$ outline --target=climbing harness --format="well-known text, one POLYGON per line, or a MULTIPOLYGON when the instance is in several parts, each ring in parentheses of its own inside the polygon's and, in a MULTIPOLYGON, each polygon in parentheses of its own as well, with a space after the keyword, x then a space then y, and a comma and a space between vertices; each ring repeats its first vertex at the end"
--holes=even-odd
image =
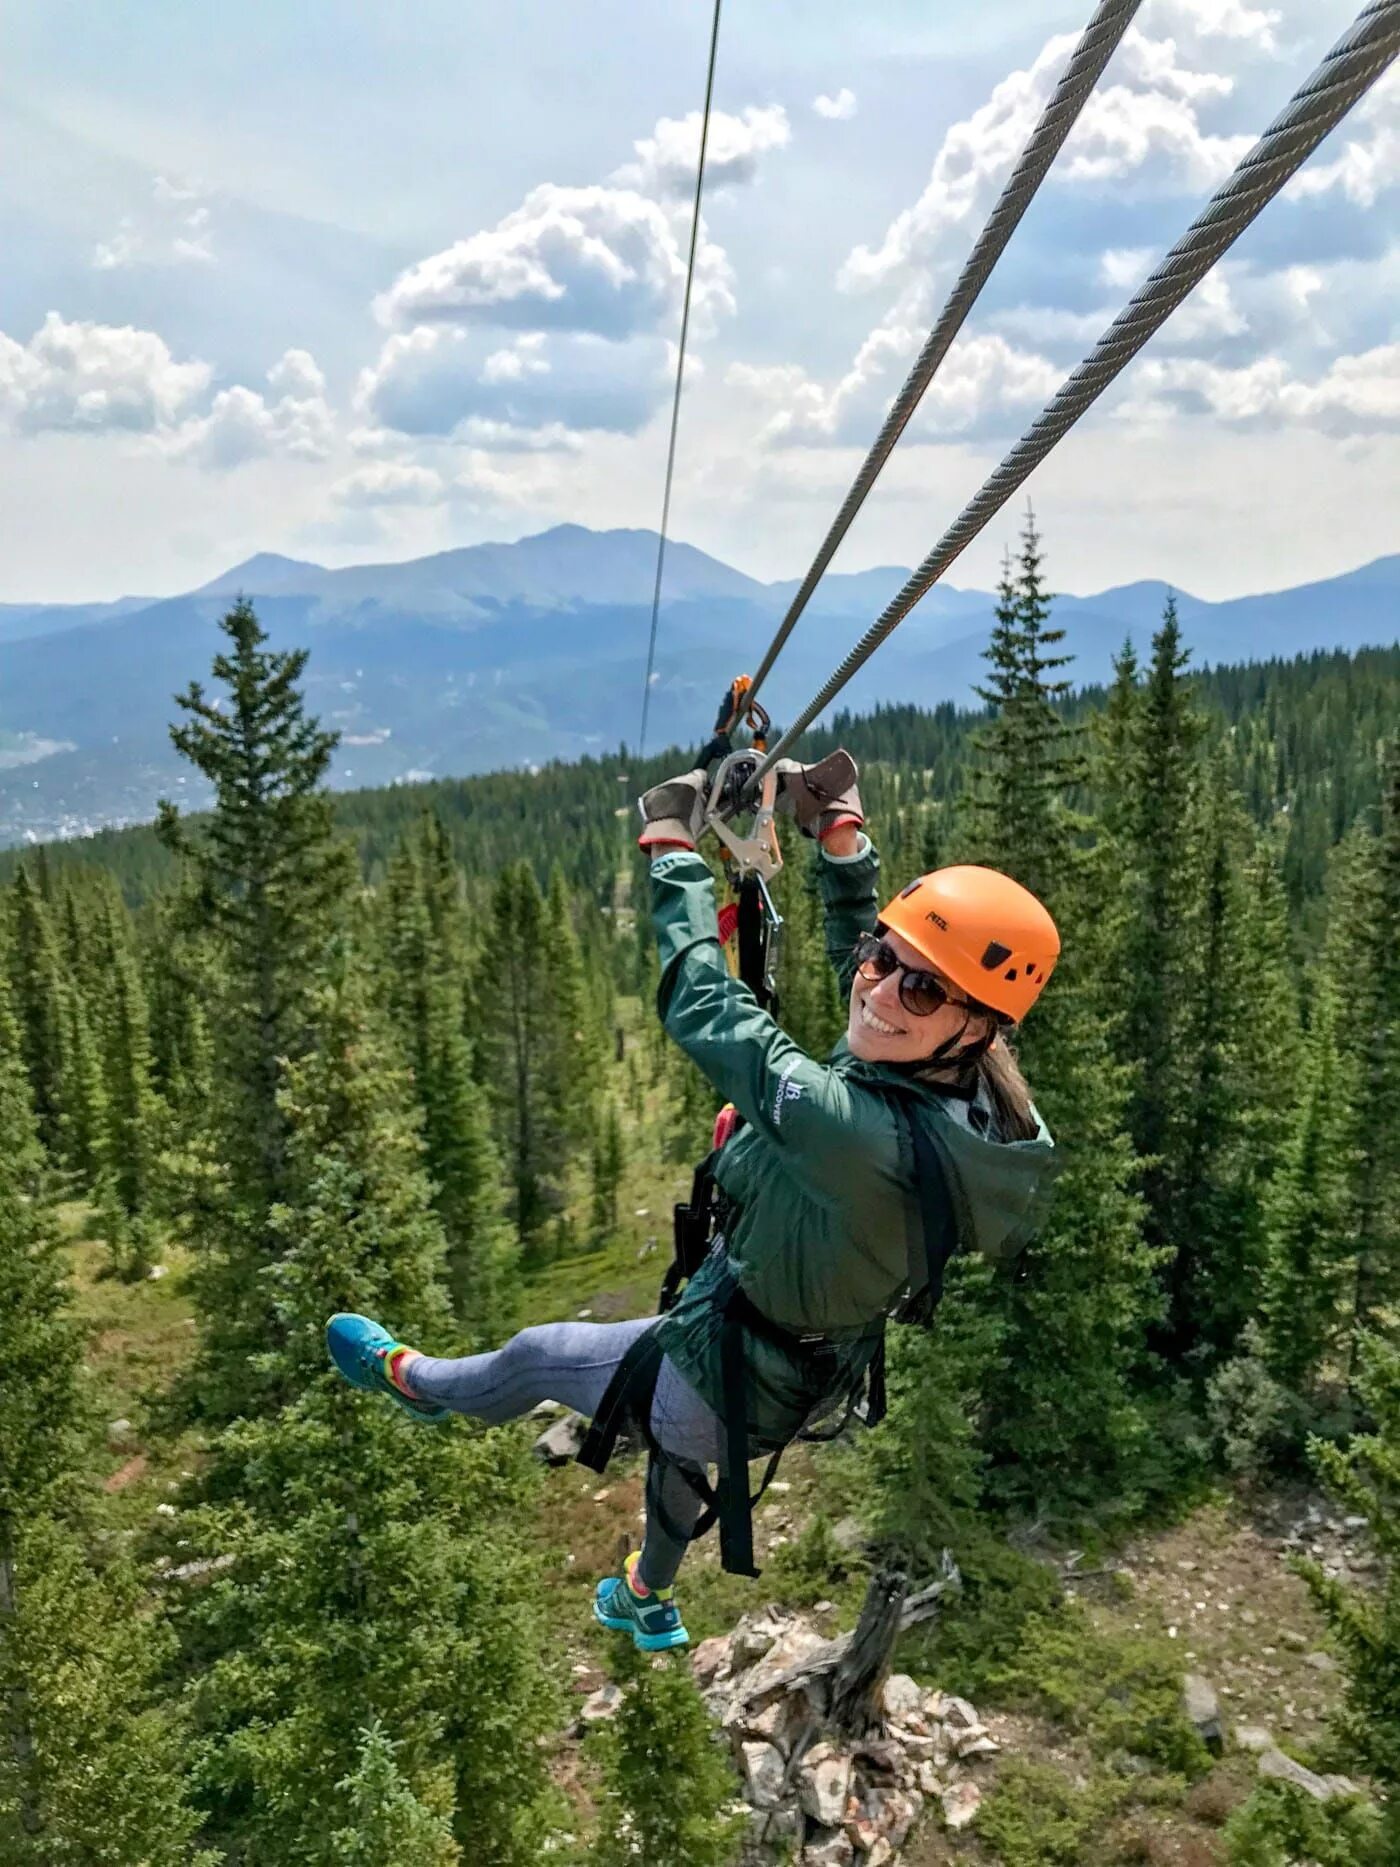
MULTIPOLYGON (((776 1443, 750 1432, 746 1333, 775 1344, 811 1372, 814 1411, 831 1399, 830 1375, 839 1354, 839 1343, 821 1332, 795 1332, 778 1325, 747 1297, 718 1223, 723 1215, 712 1176, 718 1149, 697 1170, 690 1205, 676 1209, 677 1256, 662 1285, 662 1314, 672 1308, 684 1283, 703 1267, 715 1271, 710 1298, 719 1315, 725 1454, 715 1486, 700 1472, 669 1458, 651 1430, 652 1401, 665 1350, 654 1325, 626 1353, 611 1380, 576 1458, 589 1469, 604 1473, 622 1431, 631 1430, 642 1439, 654 1459, 669 1461, 697 1495, 704 1509, 690 1533, 662 1518, 662 1528, 678 1543, 699 1539, 718 1521, 722 1565, 728 1572, 755 1577, 751 1514, 773 1480, 790 1437, 776 1443), (756 1493, 749 1490, 748 1460, 767 1455, 768 1462, 756 1493)), ((948 1175, 934 1142, 900 1096, 891 1098, 912 1154, 921 1221, 919 1254, 911 1260, 904 1298, 891 1313, 896 1320, 928 1325, 942 1297, 946 1267, 959 1242, 948 1175)), ((838 1437, 855 1417, 874 1428, 886 1414, 884 1317, 872 1328, 875 1349, 846 1396, 844 1412, 835 1427, 797 1432, 797 1439, 824 1442, 838 1437)))
POLYGON ((650 626, 648 653, 638 745, 639 758, 645 747, 663 575, 692 294, 700 223, 704 174, 716 62, 721 0, 715 0, 712 22, 685 287, 677 355, 676 376, 669 439, 650 626))

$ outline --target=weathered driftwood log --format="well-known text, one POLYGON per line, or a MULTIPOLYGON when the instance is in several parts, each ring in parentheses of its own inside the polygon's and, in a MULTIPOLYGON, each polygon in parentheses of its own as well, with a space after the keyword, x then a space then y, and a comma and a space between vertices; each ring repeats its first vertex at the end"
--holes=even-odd
POLYGON ((858 1623, 834 1672, 828 1724, 835 1733, 851 1737, 863 1737, 880 1721, 880 1693, 888 1673, 908 1588, 908 1577, 901 1571, 881 1570, 872 1577, 858 1623))
MULTIPOLYGON (((830 1641, 811 1655, 780 1674, 765 1681, 761 1692, 765 1699, 809 1679, 834 1674, 842 1664, 848 1652, 860 1637, 871 1609, 871 1600, 881 1588, 882 1575, 873 1579, 855 1633, 830 1641)), ((916 1594, 901 1600, 889 1638, 890 1648, 898 1635, 934 1615, 943 1599, 961 1586, 960 1574, 949 1552, 945 1550, 942 1557, 940 1579, 916 1594)))

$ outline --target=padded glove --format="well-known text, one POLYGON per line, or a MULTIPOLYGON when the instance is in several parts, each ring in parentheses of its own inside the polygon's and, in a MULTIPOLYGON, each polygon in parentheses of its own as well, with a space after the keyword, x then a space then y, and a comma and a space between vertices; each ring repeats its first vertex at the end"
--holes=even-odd
POLYGON ((792 759, 777 760, 778 789, 777 810, 794 816, 801 833, 820 840, 841 824, 863 825, 864 817, 857 786, 858 767, 849 753, 840 748, 817 763, 805 766, 792 759))
POLYGON ((705 804, 707 793, 707 774, 703 767, 697 767, 688 772, 667 780, 645 792, 638 801, 645 825, 637 843, 644 849, 657 845, 668 844, 695 849, 703 826, 705 804))

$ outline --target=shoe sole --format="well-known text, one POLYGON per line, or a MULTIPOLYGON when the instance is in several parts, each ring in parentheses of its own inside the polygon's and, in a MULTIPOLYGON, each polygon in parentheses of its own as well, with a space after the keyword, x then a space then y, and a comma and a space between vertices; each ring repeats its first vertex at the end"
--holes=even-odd
POLYGON ((593 1607, 594 1619, 603 1627, 613 1631, 630 1632, 635 1645, 641 1650, 649 1652, 663 1651, 689 1644, 689 1634, 682 1629, 668 1634, 652 1635, 644 1632, 628 1617, 611 1616, 604 1613, 595 1600, 593 1607))

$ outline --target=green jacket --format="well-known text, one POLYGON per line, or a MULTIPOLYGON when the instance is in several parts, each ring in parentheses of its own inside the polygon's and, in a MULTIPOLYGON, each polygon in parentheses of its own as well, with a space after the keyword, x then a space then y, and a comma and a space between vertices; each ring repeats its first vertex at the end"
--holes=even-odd
MULTIPOLYGON (((807 1055, 729 971, 720 947, 712 877, 699 855, 674 849, 651 864, 652 907, 661 965, 658 1005, 663 1024, 721 1095, 735 1104, 747 1123, 718 1155, 715 1180, 732 1206, 726 1244, 746 1294, 765 1315, 792 1333, 818 1332, 838 1343, 835 1355, 799 1356, 751 1335, 746 1345, 750 1435, 762 1448, 783 1443, 848 1389, 876 1350, 885 1322, 924 1261, 922 1218, 909 1142, 895 1108, 899 1098, 936 1146, 960 1246, 997 1260, 1015 1255, 1032 1228, 1053 1144, 1044 1126, 1035 1140, 1002 1144, 965 1119, 965 1110, 897 1068, 854 1058, 843 1039, 824 1063, 807 1055)), ((670 1359, 718 1413, 722 1411, 719 1353, 720 1315, 712 1297, 720 1267, 711 1259, 658 1327, 670 1359)), ((854 940, 876 923, 878 858, 867 843, 860 859, 819 862, 828 952, 848 989, 854 940)))

